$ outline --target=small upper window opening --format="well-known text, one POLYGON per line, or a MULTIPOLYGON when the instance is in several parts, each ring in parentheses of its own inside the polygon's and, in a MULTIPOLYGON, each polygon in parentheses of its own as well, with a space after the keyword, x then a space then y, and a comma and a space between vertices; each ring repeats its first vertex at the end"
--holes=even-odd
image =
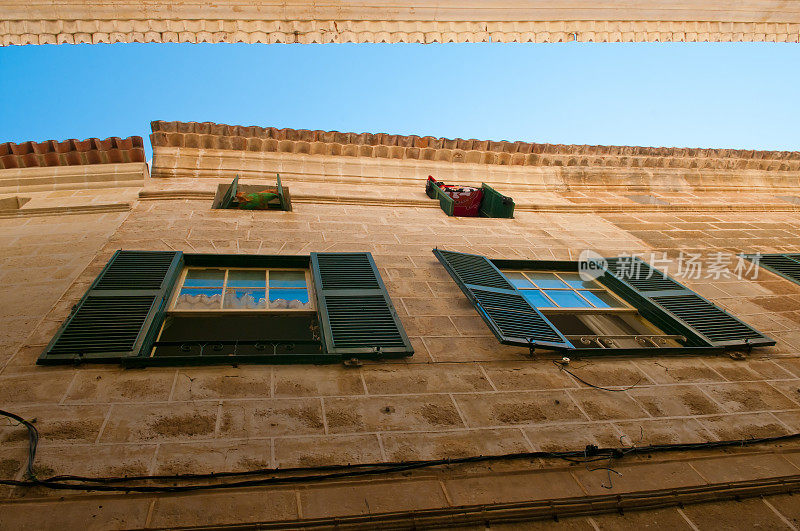
POLYGON ((430 198, 439 200, 440 206, 447 215, 458 217, 475 217, 512 218, 515 204, 512 198, 501 194, 483 182, 480 188, 458 185, 450 185, 429 176, 426 185, 426 193, 430 198))
POLYGON ((280 176, 276 175, 276 185, 258 185, 240 184, 238 175, 230 185, 220 184, 211 208, 218 209, 263 210, 275 210, 292 211, 291 200, 288 187, 282 186, 280 176))

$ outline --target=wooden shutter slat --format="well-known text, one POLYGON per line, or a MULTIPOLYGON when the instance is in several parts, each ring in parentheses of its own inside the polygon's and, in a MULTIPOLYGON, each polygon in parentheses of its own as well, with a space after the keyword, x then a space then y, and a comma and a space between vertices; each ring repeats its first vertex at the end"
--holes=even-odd
POLYGON ((311 266, 315 282, 315 287, 323 338, 327 353, 361 357, 400 357, 413 355, 413 350, 370 253, 311 253, 311 266))
POLYGON ((573 346, 547 319, 539 310, 532 306, 489 259, 483 256, 435 249, 433 252, 467 297, 501 343, 522 346, 531 346, 560 349, 569 349, 573 346))
MULTIPOLYGON (((639 258, 624 257, 628 262, 623 264, 623 257, 607 258, 607 273, 653 305, 676 324, 678 328, 697 336, 711 346, 723 347, 744 346, 775 345, 775 341, 746 324, 639 258)), ((651 318, 647 311, 642 311, 645 316, 651 318)))
POLYGON ((78 361, 108 362, 139 355, 152 334, 151 326, 158 319, 180 268, 181 252, 140 251, 117 251, 99 275, 40 357, 38 364, 70 363, 78 361))
MULTIPOLYGON (((781 254, 777 255, 761 255, 758 260, 759 266, 765 267, 766 269, 797 283, 800 283, 800 255, 794 254, 781 254)), ((753 259, 755 257, 751 256, 747 258, 753 259)))

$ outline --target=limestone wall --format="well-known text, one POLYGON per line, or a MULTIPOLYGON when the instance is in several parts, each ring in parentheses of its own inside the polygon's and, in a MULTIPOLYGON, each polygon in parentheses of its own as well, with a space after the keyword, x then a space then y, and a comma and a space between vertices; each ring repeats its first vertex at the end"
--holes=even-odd
MULTIPOLYGON (((783 434, 800 431, 800 286, 763 271, 757 280, 689 280, 686 284, 778 341, 775 347, 756 349, 742 362, 723 357, 645 357, 580 360, 572 366, 576 374, 601 386, 636 386, 616 394, 589 388, 557 369, 546 355, 530 360, 527 349, 500 345, 430 251, 435 247, 484 254, 493 258, 570 259, 586 247, 605 254, 664 251, 675 259, 679 251, 800 252, 798 206, 783 199, 786 172, 759 172, 758 179, 776 187, 654 187, 649 190, 670 205, 641 204, 627 197, 641 188, 627 172, 620 188, 570 187, 551 169, 501 167, 485 170, 501 191, 506 184, 521 206, 514 219, 449 218, 423 193, 426 172, 444 168, 440 178, 460 180, 456 166, 432 162, 414 169, 389 159, 369 160, 351 172, 340 160, 291 154, 254 168, 248 158, 239 158, 246 182, 272 182, 276 169, 296 199, 293 212, 210 210, 216 183, 232 180, 235 163, 198 176, 175 168, 204 167, 204 153, 157 151, 154 171, 128 212, 0 219, 4 299, 1 328, 6 332, 0 357, 0 405, 27 418, 36 418, 41 437, 38 469, 41 474, 165 474, 417 459, 619 445, 621 440, 655 443, 707 441, 783 434), (93 278, 116 249, 178 250, 203 253, 306 254, 312 251, 371 251, 417 353, 407 360, 367 363, 361 368, 310 365, 124 369, 115 366, 37 367, 34 361, 93 278)), ((125 526, 180 525, 323 515, 367 509, 350 505, 356 493, 385 510, 491 502, 495 492, 524 497, 531 479, 504 490, 478 487, 493 482, 515 485, 492 474, 539 470, 541 462, 434 477, 421 476, 390 487, 379 481, 177 497, 68 494, 64 508, 94 507, 109 522, 125 522, 125 526)), ((25 431, 0 421, 0 460, 3 477, 22 477, 27 444, 25 431)), ((20 507, 43 507, 59 493, 43 490, 0 489, 11 514, 22 515, 20 507)), ((562 493, 594 492, 606 476, 584 472, 566 477, 562 493)), ((779 470, 800 472, 795 453, 774 455, 779 470)), ((481 181, 477 168, 469 168, 463 179, 481 181)), ((684 462, 669 463, 682 478, 684 462)), ((638 481, 633 473, 618 481, 638 481)))

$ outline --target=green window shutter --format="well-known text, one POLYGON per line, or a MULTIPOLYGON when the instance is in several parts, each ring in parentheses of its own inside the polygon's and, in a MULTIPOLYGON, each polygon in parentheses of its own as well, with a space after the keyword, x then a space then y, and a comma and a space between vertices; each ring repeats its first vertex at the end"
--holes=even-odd
POLYGON ((435 249, 433 252, 467 297, 501 343, 513 345, 568 349, 573 348, 570 343, 547 319, 540 311, 531 305, 492 262, 484 256, 446 251, 435 249))
MULTIPOLYGON (((780 254, 776 255, 761 255, 758 260, 759 266, 795 282, 800 284, 800 255, 796 254, 780 254)), ((752 260, 756 257, 751 255, 747 257, 752 260)))
POLYGON ((281 210, 286 211, 292 211, 291 201, 288 190, 282 186, 280 175, 276 173, 277 188, 277 192, 279 196, 280 200, 280 206, 281 210))
POLYGON ((430 181, 426 181, 426 194, 433 199, 438 199, 442 210, 449 216, 454 216, 454 211, 455 201, 440 188, 430 181))
POLYGON ((326 350, 329 354, 340 354, 344 356, 373 357, 400 357, 413 355, 413 349, 383 283, 371 254, 367 253, 311 253, 311 267, 314 278, 319 317, 326 350))
POLYGON ((233 203, 237 192, 238 184, 239 177, 237 175, 232 182, 230 186, 223 196, 219 208, 222 209, 228 209, 233 207, 233 203))
POLYGON ((678 328, 683 335, 698 336, 711 346, 720 347, 775 345, 775 341, 734 317, 699 295, 638 258, 609 258, 608 263, 608 272, 620 283, 660 311, 662 315, 654 317, 652 308, 639 307, 643 315, 659 325, 664 325, 663 315, 667 316, 673 323, 667 322, 667 327, 678 328))
POLYGON ((80 301, 40 357, 38 363, 43 364, 70 363, 78 361, 108 362, 131 356, 137 356, 152 337, 151 325, 158 319, 178 273, 182 252, 117 251, 80 301))
POLYGON ((501 194, 485 183, 482 183, 483 197, 480 208, 479 213, 482 217, 499 218, 513 218, 515 204, 512 198, 501 194))

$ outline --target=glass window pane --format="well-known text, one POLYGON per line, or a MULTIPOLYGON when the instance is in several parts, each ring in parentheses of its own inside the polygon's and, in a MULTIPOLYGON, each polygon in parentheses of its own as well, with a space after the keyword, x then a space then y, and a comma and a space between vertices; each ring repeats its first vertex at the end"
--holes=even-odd
POLYGON ((257 287, 264 288, 266 285, 266 270, 243 270, 231 269, 228 273, 228 278, 227 287, 257 287))
POLYGON ((566 282, 571 286, 577 288, 602 288, 597 282, 589 280, 588 281, 581 279, 580 275, 576 273, 559 273, 560 278, 566 282))
POLYGON ((225 270, 223 269, 188 269, 185 277, 184 286, 189 287, 222 287, 224 278, 225 270))
POLYGON ((523 290, 522 294, 528 301, 532 306, 539 308, 555 307, 555 305, 543 295, 541 291, 537 290, 523 290))
POLYGON ((176 300, 175 309, 192 310, 196 310, 219 309, 222 296, 222 289, 187 288, 182 288, 176 300))
POLYGON ((270 271, 269 276, 269 283, 270 287, 306 287, 306 277, 304 271, 270 271))
POLYGON ((271 309, 295 309, 310 308, 308 292, 306 289, 270 289, 269 297, 271 309))
POLYGON ((580 290, 579 293, 589 300, 595 307, 601 308, 605 308, 609 307, 613 308, 624 307, 624 305, 617 299, 610 294, 604 291, 592 291, 580 290))
POLYGON ((521 288, 534 288, 533 284, 519 272, 504 272, 505 276, 508 278, 512 285, 521 288))
POLYGON ((572 291, 568 291, 546 290, 545 292, 550 298, 554 300, 559 307, 575 308, 590 307, 592 306, 585 300, 572 291))
POLYGON ((224 309, 266 309, 266 289, 228 289, 225 296, 224 305, 224 309))
POLYGON ((524 273, 540 288, 566 288, 569 286, 557 278, 554 273, 544 272, 526 272, 524 273))

